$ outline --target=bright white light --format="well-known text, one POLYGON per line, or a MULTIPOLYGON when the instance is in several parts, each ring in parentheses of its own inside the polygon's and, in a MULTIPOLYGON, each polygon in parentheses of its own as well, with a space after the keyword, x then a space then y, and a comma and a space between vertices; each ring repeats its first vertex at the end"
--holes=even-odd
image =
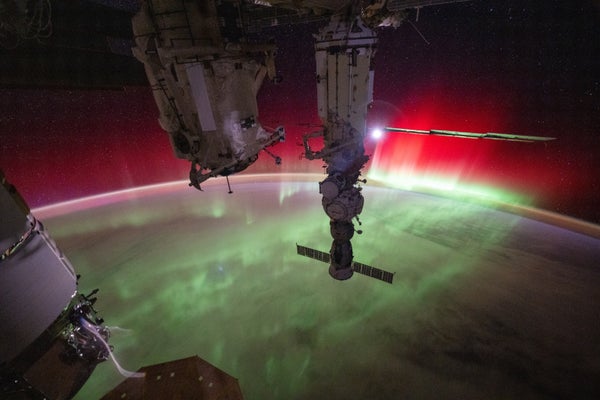
POLYGON ((373 129, 371 134, 372 138, 376 139, 376 140, 380 139, 383 135, 383 133, 382 129, 378 128, 374 128, 376 129, 373 129))

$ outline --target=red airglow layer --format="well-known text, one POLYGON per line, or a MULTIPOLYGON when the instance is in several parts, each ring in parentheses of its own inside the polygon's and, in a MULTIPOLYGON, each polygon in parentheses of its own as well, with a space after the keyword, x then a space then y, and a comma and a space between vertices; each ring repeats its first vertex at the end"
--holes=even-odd
MULTIPOLYGON (((447 180, 460 184, 474 184, 502 189, 535 197, 548 197, 556 192, 556 187, 567 181, 574 191, 577 185, 572 172, 557 169, 558 163, 551 161, 558 156, 556 142, 540 143, 527 143, 417 135, 398 133, 388 133, 376 146, 372 159, 371 168, 379 174, 410 179, 428 179, 447 180)), ((544 135, 547 133, 529 131, 533 125, 521 115, 515 115, 515 107, 510 103, 511 93, 486 90, 485 86, 460 89, 459 85, 453 86, 437 83, 414 88, 395 103, 397 107, 392 114, 381 119, 389 126, 426 130, 437 129, 477 132, 499 132, 529 135, 544 135)), ((371 118, 371 125, 377 125, 377 118, 371 118)))
MULTIPOLYGON (((367 139, 366 148, 372 159, 367 168, 395 175, 407 174, 454 180, 463 183, 498 188, 536 198, 534 205, 595 221, 600 221, 597 208, 598 176, 598 160, 594 151, 597 141, 592 116, 579 113, 550 113, 542 108, 524 108, 514 86, 498 91, 499 82, 479 82, 474 86, 464 82, 447 83, 447 75, 440 73, 399 86, 403 92, 394 93, 392 85, 376 84, 374 108, 370 111, 369 125, 399 126, 418 129, 443 129, 481 132, 492 131, 520 134, 557 136, 558 140, 546 143, 520 143, 397 134, 389 134, 376 143, 367 139), (586 131, 573 129, 579 126, 588 127, 586 131)), ((132 187, 187 178, 189 163, 175 158, 166 133, 157 124, 157 111, 149 89, 143 88, 135 91, 115 92, 23 91, 9 92, 2 102, 9 114, 1 126, 0 165, 10 182, 14 183, 32 207, 132 187)), ((261 104, 260 121, 267 126, 285 125, 288 132, 287 141, 270 149, 284 160, 278 167, 266 153, 262 153, 259 161, 248 169, 247 173, 280 172, 323 172, 323 162, 302 159, 301 136, 318 127, 314 96, 281 101, 273 86, 267 86, 261 104)), ((313 144, 318 151, 320 143, 316 140, 313 144)))

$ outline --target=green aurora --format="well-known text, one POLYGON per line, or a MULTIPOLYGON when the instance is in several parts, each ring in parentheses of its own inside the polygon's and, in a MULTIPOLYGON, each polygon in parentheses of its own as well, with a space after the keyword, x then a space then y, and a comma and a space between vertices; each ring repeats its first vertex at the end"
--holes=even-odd
MULTIPOLYGON (((433 398, 498 397, 543 398, 549 395, 598 393, 598 384, 583 382, 598 371, 599 344, 592 339, 600 334, 592 304, 598 304, 599 272, 589 267, 600 257, 600 241, 469 203, 385 188, 366 187, 362 217, 364 234, 353 237, 355 260, 397 273, 393 286, 359 275, 341 283, 330 278, 325 264, 295 255, 296 242, 328 252, 331 241, 328 220, 321 207, 317 181, 274 181, 256 177, 245 177, 234 184, 234 195, 228 195, 222 181, 208 186, 203 194, 178 186, 168 190, 139 191, 125 200, 47 218, 38 214, 82 277, 79 287, 83 293, 100 287, 97 308, 113 329, 112 345, 123 366, 130 369, 196 354, 239 379, 246 399, 340 399, 433 398)), ((123 379, 109 362, 101 364, 76 399, 98 398, 123 379)))

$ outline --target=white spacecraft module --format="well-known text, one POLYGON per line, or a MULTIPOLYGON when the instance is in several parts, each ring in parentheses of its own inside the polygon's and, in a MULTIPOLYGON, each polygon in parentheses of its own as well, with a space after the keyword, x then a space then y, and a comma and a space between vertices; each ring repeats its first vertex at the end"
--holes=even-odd
POLYGON ((0 227, 0 247, 3 251, 0 272, 0 336, 0 362, 7 362, 16 356, 40 335, 59 315, 75 294, 77 287, 77 279, 72 266, 62 255, 41 224, 29 212, 24 203, 15 201, 16 192, 11 192, 4 187, 0 192, 0 205, 2 212, 2 223, 0 227))
MULTIPOLYGON (((144 2, 132 21, 136 45, 132 50, 137 59, 142 61, 160 113, 159 120, 161 127, 167 132, 176 157, 191 161, 190 183, 199 189, 202 181, 220 175, 227 176, 245 169, 256 160, 260 151, 285 139, 283 128, 268 130, 259 124, 256 95, 266 75, 275 80, 274 44, 250 43, 243 32, 238 2, 151 0, 144 2)), ((281 160, 275 156, 277 164, 281 160)))
POLYGON ((26 204, 12 185, 8 183, 0 170, 0 384, 0 399, 40 398, 53 399, 67 399, 73 396, 88 378, 96 364, 106 359, 109 353, 106 343, 109 333, 95 313, 93 306, 95 298, 77 293, 77 277, 72 266, 57 247, 41 223, 34 218, 26 204), (85 320, 88 328, 81 325, 85 320), (91 333, 89 326, 94 326, 91 333))
POLYGON ((362 211, 364 200, 359 186, 361 170, 369 158, 365 153, 363 140, 366 133, 366 119, 368 107, 372 100, 374 71, 373 66, 373 58, 376 50, 377 40, 376 32, 365 24, 360 17, 336 14, 331 19, 328 25, 322 27, 317 35, 315 47, 317 87, 318 111, 324 130, 304 135, 303 141, 306 159, 321 159, 327 163, 327 178, 320 183, 319 190, 322 195, 322 206, 330 221, 333 241, 330 253, 330 274, 334 279, 344 280, 350 278, 353 272, 353 254, 350 240, 355 232, 353 222, 362 211), (321 150, 313 151, 308 141, 315 137, 322 137, 324 146, 321 150))

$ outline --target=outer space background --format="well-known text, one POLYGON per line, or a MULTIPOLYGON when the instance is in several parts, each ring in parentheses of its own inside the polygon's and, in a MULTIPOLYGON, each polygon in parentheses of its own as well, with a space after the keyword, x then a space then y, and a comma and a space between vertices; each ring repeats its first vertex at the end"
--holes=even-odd
MULTIPOLYGON (((521 202, 596 223, 600 222, 600 138, 597 131, 600 126, 600 2, 591 0, 555 1, 476 1, 421 9, 417 22, 414 15, 398 29, 380 29, 375 71, 374 100, 368 123, 369 128, 387 125, 419 129, 442 129, 552 136, 558 139, 547 143, 520 143, 389 134, 377 142, 368 139, 367 152, 373 156, 367 167, 368 175, 390 182, 429 182, 438 182, 445 187, 466 188, 513 195, 521 202)), ((187 178, 188 163, 173 156, 168 139, 157 123, 158 112, 148 87, 126 87, 122 91, 0 88, 0 166, 32 207, 136 186, 187 178)), ((284 159, 280 167, 264 154, 247 172, 320 172, 322 164, 301 159, 301 135, 318 126, 312 36, 315 26, 276 27, 271 33, 279 45, 277 66, 284 79, 278 86, 266 81, 259 95, 260 120, 264 126, 286 125, 288 140, 272 149, 284 159)))

